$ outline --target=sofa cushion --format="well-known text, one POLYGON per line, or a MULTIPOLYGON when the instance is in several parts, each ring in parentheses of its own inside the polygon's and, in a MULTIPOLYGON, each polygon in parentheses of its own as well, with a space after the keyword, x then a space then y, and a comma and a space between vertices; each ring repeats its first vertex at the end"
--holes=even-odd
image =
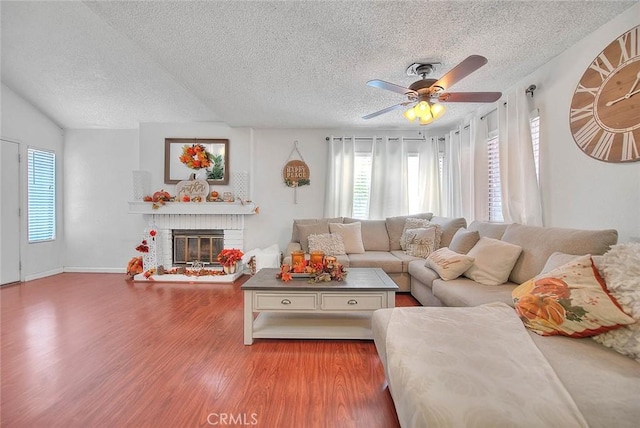
POLYGON ((424 258, 418 257, 413 256, 405 253, 404 251, 400 250, 395 250, 390 252, 391 254, 397 258, 402 261, 402 272, 408 272, 408 267, 410 263, 416 260, 417 260, 421 261, 424 265, 424 258))
POLYGON ((513 306, 512 292, 517 286, 517 284, 507 283, 500 285, 480 285, 475 281, 462 277, 448 281, 441 279, 437 279, 433 281, 432 288, 433 293, 444 305, 457 307, 476 306, 493 302, 502 302, 513 306))
POLYGON ((472 266, 464 273, 466 277, 485 285, 498 285, 507 282, 511 271, 522 250, 519 246, 491 238, 482 237, 474 247, 467 254, 475 259, 472 266))
POLYGON ((401 248, 400 241, 404 228, 407 217, 420 218, 430 220, 434 214, 430 213, 421 213, 417 214, 408 216, 400 216, 390 217, 386 218, 385 222, 389 238, 389 250, 400 250, 401 248))
POLYGON ((467 255, 455 252, 446 247, 443 247, 430 254, 427 258, 425 266, 435 270, 442 279, 447 280, 451 280, 456 278, 463 274, 474 262, 474 258, 467 255))
POLYGON ((467 227, 466 219, 462 218, 449 218, 445 217, 433 216, 430 221, 433 223, 441 225, 443 230, 440 242, 439 247, 449 247, 451 240, 457 231, 458 229, 467 227))
POLYGON ((522 284, 513 291, 514 306, 527 328, 541 335, 562 335, 579 338, 592 336, 636 322, 633 318, 623 312, 614 298, 609 295, 603 280, 598 273, 589 255, 584 255, 548 273, 536 277, 522 284))
POLYGON ((387 273, 399 273, 403 272, 403 261, 396 257, 390 252, 368 251, 362 254, 349 254, 349 267, 375 267, 382 268, 387 273))
POLYGON ((389 238, 386 226, 386 220, 360 220, 352 218, 345 218, 343 223, 348 224, 357 222, 361 222, 361 230, 362 240, 365 251, 390 251, 389 242, 389 238))
POLYGON ((487 237, 495 239, 501 239, 509 224, 505 223, 496 223, 490 222, 474 221, 469 225, 467 229, 471 231, 478 231, 481 237, 487 237))
POLYGON ((448 248, 453 251, 462 254, 467 254, 480 239, 480 235, 478 231, 470 231, 465 228, 461 228, 456 231, 450 243, 448 248))
POLYGON ((356 222, 354 223, 346 224, 330 223, 329 228, 332 233, 341 235, 343 239, 346 253, 349 254, 360 254, 365 252, 361 232, 361 222, 356 222))
POLYGON ((332 233, 324 234, 312 234, 308 236, 309 252, 316 251, 321 251, 326 255, 334 256, 346 254, 344 242, 341 235, 332 233))
POLYGON ((548 227, 527 226, 519 224, 509 224, 501 240, 523 247, 523 250, 510 275, 509 280, 520 284, 532 278, 540 273, 550 255, 554 252, 560 252, 579 255, 589 254, 596 255, 604 254, 612 245, 616 244, 618 237, 617 230, 583 230, 548 227))
POLYGON ((410 261, 408 265, 408 273, 414 278, 431 289, 432 283, 434 280, 439 278, 438 274, 432 269, 426 266, 422 259, 415 259, 417 260, 410 261))
POLYGON ((298 227, 300 225, 304 225, 322 223, 330 223, 328 222, 337 223, 343 223, 343 217, 339 217, 337 218, 310 219, 294 219, 293 223, 292 232, 291 242, 301 242, 298 227))
POLYGON ((317 223, 301 224, 297 225, 297 233, 302 249, 305 253, 309 253, 309 246, 308 239, 309 235, 314 235, 325 234, 330 233, 328 223, 324 222, 319 222, 317 223))

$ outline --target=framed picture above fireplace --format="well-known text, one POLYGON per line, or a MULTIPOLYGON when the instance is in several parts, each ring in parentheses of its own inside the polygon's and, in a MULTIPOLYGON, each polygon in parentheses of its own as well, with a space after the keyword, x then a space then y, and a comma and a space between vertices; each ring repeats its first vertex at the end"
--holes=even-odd
POLYGON ((181 181, 189 179, 191 175, 195 173, 197 178, 206 180, 211 184, 227 185, 229 181, 229 139, 173 138, 165 138, 165 172, 164 183, 169 184, 175 184, 181 181))

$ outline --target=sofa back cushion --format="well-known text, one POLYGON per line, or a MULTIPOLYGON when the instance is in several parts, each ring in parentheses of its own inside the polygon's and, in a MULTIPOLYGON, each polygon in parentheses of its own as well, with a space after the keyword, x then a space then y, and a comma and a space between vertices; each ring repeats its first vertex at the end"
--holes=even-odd
POLYGON ((389 236, 388 234, 385 220, 362 220, 351 218, 345 218, 343 223, 348 224, 357 222, 361 222, 361 232, 363 245, 366 251, 390 251, 389 240, 389 236))
POLYGON ((476 221, 474 221, 469 225, 468 230, 473 231, 478 231, 481 237, 486 237, 496 239, 501 239, 504 233, 509 225, 508 223, 499 223, 476 221))
POLYGON ((442 233, 439 248, 445 247, 449 246, 453 237, 458 229, 467 227, 466 218, 450 218, 437 216, 433 216, 430 221, 432 223, 439 224, 442 228, 442 233))
POLYGON ((343 223, 343 217, 339 217, 337 218, 310 219, 294 219, 293 224, 291 242, 301 242, 301 238, 298 226, 301 225, 317 224, 319 223, 323 224, 327 224, 327 233, 328 231, 328 222, 335 223, 343 223))
POLYGON ((584 230, 550 227, 527 226, 515 223, 508 226, 501 240, 521 246, 523 250, 511 273, 509 280, 518 284, 522 284, 540 273, 550 255, 555 252, 560 252, 577 255, 583 255, 587 254, 598 255, 604 254, 613 245, 617 243, 618 235, 617 231, 612 229, 602 230, 584 230))
POLYGON ((408 217, 425 219, 429 220, 433 217, 433 213, 422 213, 408 216, 402 216, 388 217, 385 221, 388 234, 389 238, 389 250, 401 250, 400 240, 403 233, 406 220, 408 217))

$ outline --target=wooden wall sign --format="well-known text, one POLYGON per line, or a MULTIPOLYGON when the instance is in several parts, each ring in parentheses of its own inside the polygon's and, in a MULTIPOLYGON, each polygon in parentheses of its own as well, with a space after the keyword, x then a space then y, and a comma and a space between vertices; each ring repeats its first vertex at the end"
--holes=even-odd
POLYGON ((310 171, 308 165, 304 161, 300 160, 291 160, 284 166, 283 171, 283 178, 286 185, 290 187, 297 187, 310 184, 310 171))

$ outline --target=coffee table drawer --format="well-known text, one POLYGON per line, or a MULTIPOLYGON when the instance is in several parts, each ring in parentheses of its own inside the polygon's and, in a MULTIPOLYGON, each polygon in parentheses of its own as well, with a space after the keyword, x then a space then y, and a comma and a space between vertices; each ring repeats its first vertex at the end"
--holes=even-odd
POLYGON ((365 311, 380 309, 386 307, 386 295, 382 293, 351 294, 339 293, 334 294, 328 293, 323 293, 321 296, 321 306, 322 310, 346 310, 350 311, 367 310, 365 311))
POLYGON ((313 293, 304 294, 286 293, 279 294, 269 293, 261 293, 257 292, 255 296, 254 306, 256 310, 314 310, 317 306, 317 294, 313 293))

